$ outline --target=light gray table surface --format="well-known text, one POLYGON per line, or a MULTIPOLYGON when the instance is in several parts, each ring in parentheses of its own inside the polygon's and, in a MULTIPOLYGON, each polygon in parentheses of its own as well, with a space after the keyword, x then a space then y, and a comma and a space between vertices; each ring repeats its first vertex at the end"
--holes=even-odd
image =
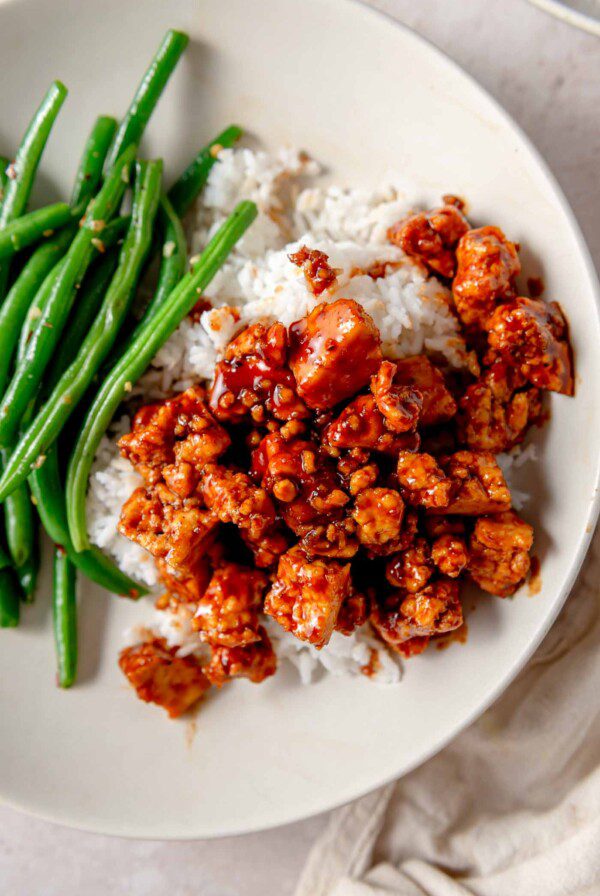
MULTIPOLYGON (((555 20, 521 0, 377 0, 371 4, 418 31, 451 56, 501 102, 534 141, 556 174, 581 224, 598 267, 600 260, 600 119, 600 41, 555 20)), ((0 806, 0 895, 9 896, 104 896, 108 893, 130 896, 281 896, 290 894, 310 848, 325 826, 327 815, 268 832, 208 842, 169 843, 122 840, 64 829, 0 806)))

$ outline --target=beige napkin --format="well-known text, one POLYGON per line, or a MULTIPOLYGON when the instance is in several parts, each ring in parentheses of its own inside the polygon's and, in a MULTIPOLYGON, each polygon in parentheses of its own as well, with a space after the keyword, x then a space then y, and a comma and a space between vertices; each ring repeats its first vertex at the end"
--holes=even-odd
POLYGON ((403 779, 334 812, 326 832, 313 849, 296 891, 296 896, 532 896, 598 896, 600 892, 600 611, 598 599, 600 576, 600 529, 563 613, 525 670, 494 706, 441 753, 403 779))

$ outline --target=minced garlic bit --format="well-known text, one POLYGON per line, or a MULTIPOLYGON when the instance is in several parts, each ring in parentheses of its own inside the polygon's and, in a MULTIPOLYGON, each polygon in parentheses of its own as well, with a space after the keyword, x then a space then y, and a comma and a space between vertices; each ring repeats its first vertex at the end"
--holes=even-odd
POLYGON ((162 252, 164 258, 170 258, 173 254, 175 250, 176 246, 175 242, 171 240, 166 242, 163 247, 163 254, 162 252))
POLYGON ((101 232, 105 227, 107 223, 103 220, 100 219, 92 221, 90 225, 90 229, 94 232, 101 232))
POLYGON ((128 382, 125 382, 124 387, 125 392, 131 392, 133 387, 131 382, 130 381, 126 381, 128 382))
POLYGON ((32 465, 34 469, 39 469, 44 463, 46 459, 46 455, 42 454, 40 454, 32 465))
POLYGON ((191 268, 192 268, 197 264, 201 257, 200 253, 195 255, 191 256, 189 260, 190 269, 191 268))
POLYGON ((219 154, 223 149, 223 145, 216 143, 210 147, 210 154, 213 158, 217 158, 219 154))
POLYGON ((17 178, 17 171, 14 163, 11 163, 6 169, 6 174, 9 179, 13 180, 17 178))
POLYGON ((106 251, 104 242, 98 238, 92 238, 91 243, 100 253, 104 253, 106 251))
POLYGON ((36 306, 30 309, 28 315, 29 319, 34 320, 42 316, 42 309, 36 306))
POLYGON ((121 174, 121 178, 124 183, 129 183, 130 177, 129 171, 129 167, 125 165, 122 169, 121 174))
POLYGON ((38 502, 36 497, 32 494, 30 494, 30 498, 31 502, 34 506, 37 506, 38 502))

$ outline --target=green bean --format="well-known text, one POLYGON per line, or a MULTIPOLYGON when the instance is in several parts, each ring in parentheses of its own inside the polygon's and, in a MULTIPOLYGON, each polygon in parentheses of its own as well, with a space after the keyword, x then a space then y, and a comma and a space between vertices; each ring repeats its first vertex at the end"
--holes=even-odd
MULTIPOLYGON (((30 307, 33 314, 39 316, 41 311, 40 301, 33 305, 35 297, 44 300, 42 285, 57 261, 63 255, 76 232, 76 227, 63 229, 55 236, 37 248, 21 272, 0 310, 0 394, 4 393, 17 341, 17 334, 21 333, 23 350, 29 338, 34 320, 32 316, 28 328, 22 329, 27 312, 30 307)), ((96 120, 86 144, 78 167, 71 202, 71 206, 79 206, 93 195, 102 177, 102 169, 105 156, 116 129, 116 121, 112 118, 103 116, 96 120)), ((129 219, 119 218, 109 223, 101 235, 104 248, 121 236, 129 219)))
POLYGON ((5 550, 0 543, 0 570, 7 568, 12 567, 12 562, 6 550, 5 550))
POLYGON ((105 165, 106 172, 114 165, 121 154, 132 144, 138 145, 148 121, 180 57, 188 43, 188 35, 170 29, 166 34, 139 85, 127 112, 120 125, 109 150, 105 165))
MULTIPOLYGON (((29 565, 29 561, 33 558, 38 548, 38 529, 35 512, 32 504, 29 486, 24 482, 7 497, 3 504, 6 541, 9 553, 21 582, 20 568, 29 565)), ((27 427, 31 421, 35 410, 34 402, 31 402, 25 413, 22 423, 22 429, 27 427)), ((0 450, 2 466, 6 466, 9 461, 13 446, 0 450)), ((35 588, 36 571, 30 586, 35 588)), ((28 592, 22 598, 28 599, 28 592)), ((17 360, 22 360, 20 354, 17 360)), ((33 593, 29 598, 33 600, 33 593)), ((24 577, 27 578, 27 570, 24 577)))
POLYGON ((256 217, 257 209, 253 202, 241 202, 208 244, 192 271, 187 274, 173 291, 164 305, 143 325, 125 353, 105 380, 90 406, 68 467, 67 480, 67 512, 70 534, 76 550, 83 550, 90 544, 87 532, 85 506, 88 476, 99 443, 117 408, 131 386, 143 373, 156 353, 169 338, 224 262, 234 246, 256 217))
POLYGON ((110 592, 133 598, 137 598, 147 593, 147 589, 117 568, 101 550, 94 546, 87 550, 76 552, 70 538, 67 521, 64 490, 61 483, 56 444, 49 449, 44 465, 29 476, 29 482, 43 527, 51 540, 56 544, 62 546, 71 560, 84 575, 110 592))
MULTIPOLYGON (((26 483, 20 485, 7 498, 3 505, 7 546, 14 565, 18 567, 22 565, 28 560, 33 544, 33 537, 34 515, 29 493, 26 483)), ((11 455, 10 449, 4 448, 2 452, 2 464, 4 468, 9 464, 11 455)))
POLYGON ((73 360, 74 356, 83 342, 97 314, 117 267, 118 256, 117 252, 110 252, 99 261, 83 282, 80 295, 74 312, 65 330, 63 338, 54 355, 46 378, 44 382, 44 394, 49 395, 73 360))
MULTIPOLYGON (((100 305, 117 265, 117 255, 112 252, 101 260, 83 283, 76 311, 65 332, 64 337, 53 359, 47 383, 44 383, 46 395, 50 392, 68 366, 83 340, 100 305)), ((54 531, 48 531, 49 537, 63 534, 66 530, 66 516, 64 508, 64 495, 60 481, 55 443, 49 450, 48 457, 42 472, 34 471, 29 479, 29 487, 39 479, 42 487, 37 489, 38 497, 34 499, 43 516, 48 517, 56 516, 56 509, 52 505, 52 495, 56 496, 54 504, 62 500, 62 516, 65 521, 63 533, 54 531), (44 507, 50 496, 51 505, 44 515, 44 507)), ((37 576, 37 567, 34 561, 39 558, 39 550, 34 550, 27 564, 18 570, 23 590, 27 596, 35 589, 35 580, 37 576)), ((94 558, 89 556, 86 572, 94 580, 94 558)), ((76 556, 85 562, 86 556, 82 553, 76 556)), ((125 594, 134 584, 130 582, 125 588, 125 594)), ((100 584, 107 585, 101 577, 100 584)), ((114 585, 111 579, 109 584, 114 585)))
MULTIPOLYGON (((29 488, 27 483, 23 483, 7 497, 2 506, 4 515, 5 531, 7 545, 13 564, 18 569, 29 562, 36 549, 38 532, 29 488)), ((22 423, 22 428, 26 428, 31 421, 35 408, 32 401, 25 413, 22 423)), ((12 445, 8 448, 0 449, 0 454, 3 468, 9 461, 12 449, 12 445)))
POLYGON ((100 237, 93 242, 94 248, 98 253, 103 254, 110 248, 116 245, 121 241, 129 227, 131 219, 130 214, 120 216, 107 223, 105 227, 102 231, 100 237))
POLYGON ((62 376, 6 462, 4 472, 0 481, 0 500, 3 500, 24 482, 35 464, 44 462, 44 453, 57 438, 70 415, 76 407, 113 344, 131 302, 143 263, 151 243, 153 222, 158 206, 162 173, 162 162, 138 162, 131 225, 121 251, 117 271, 106 294, 100 311, 82 344, 75 359, 62 376))
POLYGON ((67 89, 61 82, 55 81, 50 87, 40 106, 36 112, 20 144, 9 178, 4 205, 0 214, 0 227, 4 228, 8 223, 23 214, 27 206, 31 189, 40 159, 54 121, 67 95, 67 89))
MULTIPOLYGON (((67 90, 61 82, 56 81, 52 84, 30 123, 18 149, 14 163, 9 168, 9 177, 4 194, 4 200, 0 209, 0 230, 4 229, 9 223, 22 215, 26 209, 37 168, 52 126, 67 95, 67 90)), ((0 266, 0 295, 3 299, 8 278, 9 262, 5 261, 0 266)))
POLYGON ((18 625, 20 616, 20 586, 11 567, 0 568, 0 628, 15 627, 18 625))
MULTIPOLYGON (((28 310, 20 332, 18 350, 19 356, 23 355, 32 333, 46 306, 52 290, 54 280, 61 269, 59 261, 49 273, 35 294, 34 299, 28 310)), ((104 254, 121 239, 129 224, 130 215, 119 217, 108 223, 102 233, 102 239, 95 240, 95 249, 99 254, 104 254)), ((1 381, 2 391, 5 387, 5 381, 1 381)))
POLYGON ((8 178, 7 169, 11 161, 5 156, 0 156, 0 208, 4 199, 5 191, 8 182, 8 178))
POLYGON ((114 118, 107 116, 99 116, 96 120, 86 143, 78 168, 71 198, 71 206, 75 208, 90 201, 101 181, 105 160, 117 128, 117 123, 114 118))
POLYGON ((75 682, 77 666, 77 613, 76 590, 76 568, 62 548, 55 546, 53 569, 53 623, 56 655, 57 659, 57 684, 63 688, 68 688, 75 682))
MULTIPOLYGON (((164 239, 162 245, 162 259, 156 289, 144 312, 143 321, 147 320, 165 300, 184 274, 187 260, 187 248, 184 230, 180 220, 174 212, 168 199, 164 194, 161 198, 158 216, 161 222, 164 239)), ((143 322, 137 322, 130 312, 129 318, 123 325, 118 337, 103 367, 108 373, 126 349, 130 341, 134 338, 143 322)), ((154 245, 150 254, 154 254, 154 245)))
POLYGON ((184 275, 187 261, 187 246, 184 230, 180 218, 175 212, 168 198, 164 195, 161 199, 160 216, 164 235, 161 262, 156 290, 144 313, 144 319, 148 319, 160 308, 184 275))
MULTIPOLYGON (((128 173, 136 150, 133 145, 123 155, 105 182, 100 192, 90 205, 84 221, 67 252, 52 280, 42 313, 32 332, 23 358, 18 365, 2 401, 0 409, 0 446, 10 444, 18 429, 19 423, 29 402, 34 398, 53 352, 59 340, 75 298, 76 291, 94 254, 94 239, 98 243, 98 236, 121 199, 125 186, 124 178, 128 173)), ((6 496, 6 490, 0 497, 0 503, 6 496)))
POLYGON ((48 274, 65 252, 72 237, 72 233, 66 227, 52 239, 38 247, 23 268, 8 294, 0 310, 0 395, 4 392, 16 349, 19 335, 29 309, 48 274))
MULTIPOLYGON (((168 196, 161 199, 160 219, 162 227, 162 239, 155 238, 151 258, 160 250, 162 254, 161 263, 156 290, 144 313, 143 321, 147 320, 160 307, 184 274, 187 260, 187 247, 185 235, 180 216, 184 215, 195 200, 205 184, 211 169, 217 160, 219 149, 232 146, 243 133, 239 126, 231 125, 216 137, 200 151, 170 190, 168 196), (177 205, 177 212, 170 198, 172 196, 177 205)), ((141 324, 132 320, 125 324, 118 340, 107 361, 107 366, 112 367, 125 350, 127 344, 137 333, 141 324)))
POLYGON ((0 233, 0 260, 8 259, 21 250, 40 240, 52 236, 56 230, 73 220, 73 212, 69 204, 58 202, 31 212, 20 217, 5 227, 0 233))
POLYGON ((207 181, 210 170, 218 159, 218 151, 223 148, 231 148, 244 132, 236 125, 231 125, 218 135, 206 146, 201 150, 169 190, 168 196, 176 213, 181 217, 185 215, 197 197, 201 189, 207 181))
POLYGON ((34 601, 40 562, 40 553, 39 540, 36 533, 33 543, 33 548, 26 562, 16 569, 16 573, 20 583, 22 592, 21 597, 22 601, 26 603, 31 603, 34 601))
POLYGON ((52 359, 52 365, 44 384, 46 396, 52 390, 71 362, 74 345, 81 345, 90 327, 114 273, 117 265, 118 255, 109 251, 128 228, 131 220, 131 214, 108 223, 102 235, 105 256, 90 271, 81 285, 81 289, 74 312, 61 341, 52 359))
MULTIPOLYGON (((210 170, 218 159, 218 150, 231 147, 242 135, 242 129, 235 125, 230 125, 201 150, 171 188, 167 196, 162 198, 160 216, 163 232, 161 264, 155 292, 144 313, 144 321, 148 320, 163 303, 185 273, 187 257, 187 247, 184 229, 181 220, 196 199, 207 180, 210 170)), ((138 331, 139 325, 135 328, 134 333, 138 331)))

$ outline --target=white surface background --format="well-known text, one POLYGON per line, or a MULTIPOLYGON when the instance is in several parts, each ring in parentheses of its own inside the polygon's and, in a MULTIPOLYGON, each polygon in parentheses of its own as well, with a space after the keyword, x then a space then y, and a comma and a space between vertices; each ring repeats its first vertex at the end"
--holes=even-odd
MULTIPOLYGON (((600 129, 597 112, 600 107, 600 41, 550 18, 521 0, 379 0, 371 4, 410 26, 439 46, 482 83, 510 112, 538 146, 558 178, 580 222, 598 266, 600 259, 600 191, 599 187, 600 129)), ((4 896, 100 896, 110 892, 126 896, 269 896, 290 895, 309 848, 326 823, 326 815, 267 833, 209 842, 169 843, 120 840, 66 830, 0 807, 0 893, 4 896)), ((397 86, 397 102, 402 103, 402 85, 397 86)))

